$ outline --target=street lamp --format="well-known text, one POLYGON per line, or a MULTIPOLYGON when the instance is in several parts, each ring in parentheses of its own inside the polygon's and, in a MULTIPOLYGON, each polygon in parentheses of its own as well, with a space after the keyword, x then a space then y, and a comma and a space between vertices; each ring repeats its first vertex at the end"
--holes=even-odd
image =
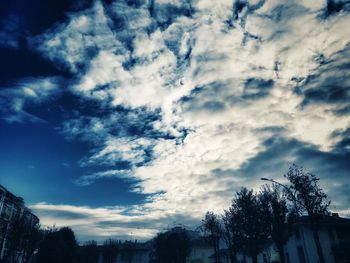
POLYGON ((293 200, 295 212, 298 214, 299 214, 298 211, 297 206, 298 208, 297 204, 297 200, 294 193, 292 193, 291 189, 285 185, 276 181, 272 179, 261 177, 263 178, 259 178, 264 181, 268 181, 283 187, 291 198, 293 200))
POLYGON ((265 177, 261 178, 260 179, 264 181, 269 181, 273 183, 277 184, 283 187, 289 192, 290 192, 290 189, 288 187, 283 184, 273 180, 274 179, 263 178, 265 177))

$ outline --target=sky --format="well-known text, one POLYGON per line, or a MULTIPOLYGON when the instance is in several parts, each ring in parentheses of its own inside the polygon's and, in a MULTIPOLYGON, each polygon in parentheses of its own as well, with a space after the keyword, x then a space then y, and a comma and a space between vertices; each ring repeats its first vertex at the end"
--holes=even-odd
POLYGON ((314 0, 104 0, 89 1, 71 0, 15 0, 0 2, 0 183, 17 195, 24 197, 25 202, 40 219, 42 225, 71 226, 80 241, 94 239, 99 241, 109 238, 146 240, 167 227, 179 224, 196 227, 207 210, 222 213, 230 204, 235 192, 244 187, 258 190, 263 183, 259 178, 266 177, 284 183, 288 167, 294 163, 319 176, 321 186, 332 201, 331 210, 343 216, 350 216, 350 2, 343 0, 318 1, 314 0))

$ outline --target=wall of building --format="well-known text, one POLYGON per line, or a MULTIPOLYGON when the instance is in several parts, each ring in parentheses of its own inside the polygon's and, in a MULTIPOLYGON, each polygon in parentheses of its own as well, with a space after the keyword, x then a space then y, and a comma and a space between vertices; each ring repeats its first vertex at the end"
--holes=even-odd
MULTIPOLYGON (((318 258, 317 249, 313 237, 313 233, 311 229, 308 225, 301 225, 296 228, 291 237, 287 243, 285 247, 285 251, 286 259, 289 258, 289 263, 318 263, 318 258)), ((319 236, 322 249, 325 260, 325 262, 330 263, 336 263, 332 252, 332 247, 337 241, 336 234, 333 227, 321 227, 319 231, 319 236)))
POLYGON ((131 261, 128 261, 128 259, 127 255, 123 255, 123 252, 119 253, 118 257, 117 258, 116 263, 147 263, 149 262, 149 258, 150 250, 136 250, 131 258, 131 261))
POLYGON ((187 263, 210 263, 214 261, 210 258, 214 253, 214 249, 212 247, 208 246, 199 246, 197 247, 193 247, 189 256, 187 260, 187 263))
MULTIPOLYGON (((10 192, 4 187, 0 185, 0 259, 2 259, 8 247, 8 237, 7 239, 8 228, 13 219, 24 216, 33 224, 39 223, 39 219, 33 214, 30 211, 24 204, 23 198, 16 196, 10 192)), ((21 262, 21 259, 18 260, 21 262)))
MULTIPOLYGON (((151 251, 150 249, 138 249, 134 251, 130 262, 128 255, 123 251, 119 251, 119 252, 115 261, 113 262, 116 263, 148 263, 149 261, 149 255, 151 251)), ((99 255, 99 257, 98 262, 101 263, 103 262, 103 257, 101 252, 99 255)))

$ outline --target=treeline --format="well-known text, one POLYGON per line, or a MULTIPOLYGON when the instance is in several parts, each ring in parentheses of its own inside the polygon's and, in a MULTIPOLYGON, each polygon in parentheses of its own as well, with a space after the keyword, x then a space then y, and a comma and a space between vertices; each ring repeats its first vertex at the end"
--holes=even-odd
MULTIPOLYGON (((293 229, 293 225, 301 216, 306 215, 312 230, 318 257, 320 263, 325 263, 319 236, 320 223, 323 217, 329 215, 328 209, 330 202, 318 183, 319 179, 314 175, 306 172, 294 164, 284 176, 287 182, 285 185, 270 179, 261 178, 271 183, 262 186, 259 192, 243 188, 235 194, 231 204, 220 216, 208 211, 202 221, 200 229, 214 249, 214 255, 215 263, 221 263, 220 240, 225 240, 231 263, 237 263, 237 257, 239 253, 250 256, 253 262, 257 262, 257 257, 273 241, 279 253, 280 263, 285 263, 283 248, 291 235, 293 229)), ((99 247, 95 241, 88 241, 79 247, 73 231, 70 227, 42 229, 39 224, 30 222, 22 216, 11 221, 6 230, 6 240, 7 248, 0 263, 34 262, 39 263, 96 263, 101 256, 103 263, 113 263, 119 255, 123 257, 123 261, 131 263, 135 255, 137 242, 108 239, 99 247)), ((187 230, 182 228, 176 228, 159 234, 152 241, 152 246, 149 260, 153 263, 184 263, 191 252, 191 241, 187 230)), ((349 241, 340 244, 334 251, 339 262, 350 262, 349 247, 349 241)))
MULTIPOLYGON (((38 247, 38 251, 33 259, 33 263, 96 263, 100 262, 105 263, 115 263, 119 256, 123 262, 131 263, 135 261, 135 256, 138 250, 138 245, 137 241, 120 241, 113 239, 106 239, 102 245, 97 245, 96 241, 87 241, 81 247, 77 244, 74 233, 69 227, 64 227, 59 229, 51 228, 45 231, 44 236, 38 247), (100 256, 102 261, 99 261, 100 256)), ((163 233, 159 233, 152 240, 147 248, 150 252, 148 257, 149 263, 185 263, 191 251, 191 240, 187 228, 176 227, 163 233)))
POLYGON ((97 263, 100 256, 103 263, 114 263, 118 255, 122 254, 124 261, 131 263, 135 254, 136 242, 128 241, 120 241, 112 239, 105 240, 103 244, 98 246, 96 241, 89 241, 79 246, 72 229, 68 227, 56 228, 57 227, 43 228, 37 223, 24 216, 19 216, 10 221, 1 231, 2 238, 1 243, 5 242, 6 248, 0 260, 0 263, 27 263, 31 262, 36 263, 97 263))
POLYGON ((152 250, 149 257, 151 263, 186 263, 187 258, 191 252, 191 247, 192 245, 190 236, 188 232, 185 228, 180 227, 176 227, 165 232, 160 233, 153 239, 152 250))
POLYGON ((68 227, 64 227, 59 229, 53 228, 45 231, 44 237, 38 248, 38 252, 32 260, 36 263, 81 263, 98 263, 101 256, 103 263, 114 263, 119 255, 121 254, 125 262, 131 263, 135 254, 137 243, 132 241, 123 241, 112 239, 106 239, 102 245, 97 245, 97 242, 93 240, 85 242, 83 245, 79 246, 76 240, 73 230, 68 227))
MULTIPOLYGON (((307 216, 313 235, 313 240, 317 249, 318 258, 320 263, 325 263, 324 257, 319 236, 320 223, 324 217, 330 215, 328 209, 330 202, 318 183, 319 179, 314 175, 305 171, 299 167, 293 164, 284 176, 287 182, 286 184, 282 184, 273 180, 265 178, 260 178, 271 183, 262 186, 259 192, 243 188, 235 194, 230 207, 226 209, 222 215, 217 215, 211 212, 207 212, 202 222, 201 228, 205 233, 214 249, 215 262, 220 263, 219 241, 223 239, 226 243, 231 263, 237 263, 237 256, 239 252, 251 257, 252 261, 256 263, 259 254, 265 250, 272 240, 278 251, 281 263, 285 263, 286 261, 283 248, 291 235, 293 223, 297 222, 301 216, 307 216)), ((340 263, 344 259, 349 259, 349 253, 338 253, 337 256, 340 263)))

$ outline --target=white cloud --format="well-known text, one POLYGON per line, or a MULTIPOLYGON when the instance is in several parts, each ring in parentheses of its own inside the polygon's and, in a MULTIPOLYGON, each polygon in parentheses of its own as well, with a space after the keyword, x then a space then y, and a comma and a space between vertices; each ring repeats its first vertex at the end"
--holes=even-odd
MULTIPOLYGON (((109 127, 120 124, 120 119, 111 117, 100 120, 95 118, 86 123, 79 119, 66 123, 65 134, 90 134, 83 139, 102 142, 91 155, 82 160, 82 165, 95 164, 111 164, 117 160, 129 161, 132 167, 128 173, 114 169, 91 174, 81 178, 80 184, 89 184, 101 177, 132 177, 140 180, 132 190, 137 192, 153 194, 159 192, 145 204, 135 208, 143 213, 138 220, 151 217, 164 219, 179 214, 199 218, 208 210, 222 211, 229 203, 234 191, 243 186, 257 187, 260 183, 255 175, 240 176, 239 171, 255 157, 267 150, 266 139, 280 136, 292 141, 297 140, 314 147, 321 152, 329 152, 336 142, 331 135, 335 129, 345 129, 350 123, 349 116, 335 116, 332 112, 336 106, 330 103, 318 103, 302 106, 305 97, 295 89, 304 82, 297 84, 294 79, 304 80, 320 71, 320 63, 315 60, 315 54, 321 53, 327 58, 337 58, 336 53, 346 48, 350 40, 343 30, 350 21, 348 13, 341 13, 326 20, 320 20, 319 13, 325 2, 311 3, 291 1, 282 6, 278 1, 269 1, 254 12, 247 7, 238 14, 238 21, 233 20, 232 5, 229 1, 196 1, 193 6, 195 13, 189 17, 177 16, 168 27, 154 29, 154 22, 144 5, 137 11, 122 4, 114 4, 105 9, 98 1, 91 10, 70 15, 70 22, 65 26, 58 27, 54 33, 47 33, 37 38, 45 41, 37 48, 52 60, 61 60, 74 72, 78 72, 77 81, 71 90, 86 99, 93 99, 106 103, 109 109, 114 109, 118 106, 131 111, 160 112, 159 120, 148 121, 154 129, 158 129, 176 138, 171 138, 111 133, 109 127), (115 17, 107 17, 108 11, 117 16, 122 9, 124 13, 120 23, 125 29, 112 30, 115 17), (152 149, 152 162, 146 161, 148 148, 152 149), (258 86, 247 91, 247 80, 258 86), (91 58, 87 51, 93 47, 96 52, 91 58), (84 64, 84 70, 79 71, 78 64, 84 64), (228 26, 228 20, 232 20, 232 26, 228 26), (132 20, 136 13, 141 16, 132 20), (231 172, 215 173, 219 170, 231 172)), ((287 163, 298 158, 296 151, 282 157, 281 163, 287 163)), ((121 214, 103 210, 100 215, 110 217, 114 220, 120 220, 121 214)), ((29 89, 26 96, 35 97, 35 91, 29 89)), ((114 228, 109 230, 118 234, 120 230, 114 228)), ((265 166, 275 166, 272 161, 265 166)), ((35 207, 43 210, 49 207, 35 207)))
POLYGON ((129 161, 133 164, 138 164, 144 162, 146 157, 145 149, 151 146, 153 140, 142 138, 126 138, 128 139, 120 138, 113 138, 106 140, 103 146, 99 149, 90 157, 86 160, 80 164, 84 166, 91 164, 112 164, 119 160, 125 161, 129 161))
POLYGON ((65 25, 58 25, 53 31, 49 31, 43 34, 30 39, 29 43, 40 51, 43 55, 51 60, 62 64, 74 72, 77 73, 85 63, 87 57, 92 56, 95 51, 100 49, 112 51, 123 48, 121 44, 115 37, 114 32, 109 28, 109 18, 105 15, 103 6, 99 1, 95 1, 95 3, 91 9, 80 13, 76 13, 68 14, 69 19, 69 23, 65 25))

